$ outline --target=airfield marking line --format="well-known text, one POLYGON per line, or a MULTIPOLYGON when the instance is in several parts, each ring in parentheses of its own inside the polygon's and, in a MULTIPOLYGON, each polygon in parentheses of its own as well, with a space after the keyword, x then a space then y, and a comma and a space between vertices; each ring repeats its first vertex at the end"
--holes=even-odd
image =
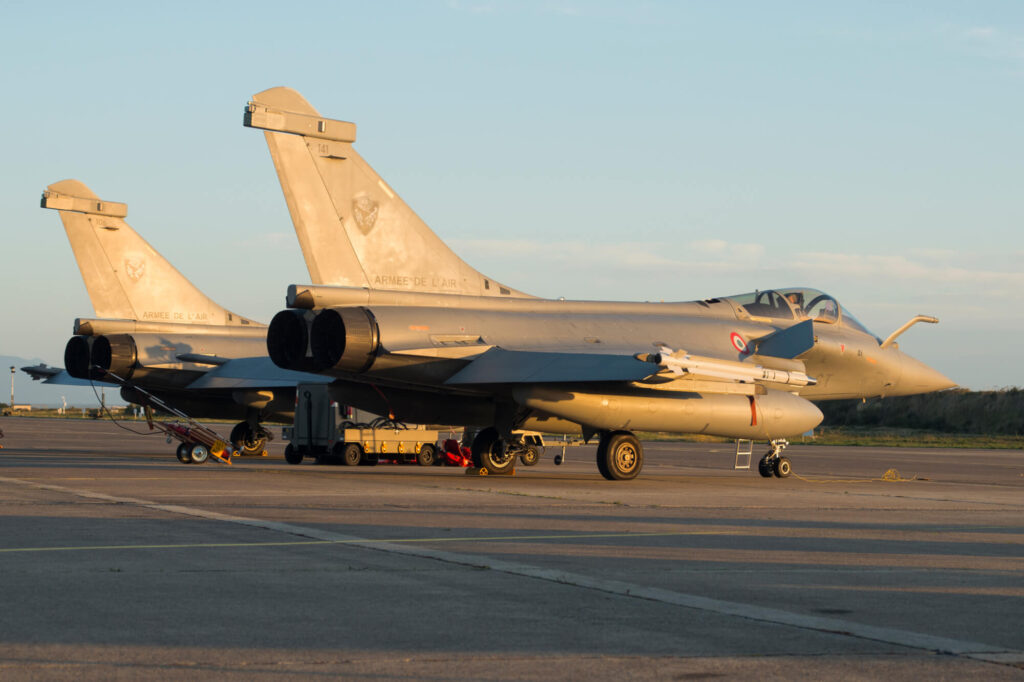
POLYGON ((247 518, 178 505, 165 504, 134 498, 128 498, 5 477, 0 477, 0 483, 9 483, 120 504, 129 504, 167 512, 254 527, 317 540, 389 553, 435 560, 446 563, 488 570, 627 597, 641 599, 734 617, 895 645, 913 649, 956 655, 997 664, 1015 664, 1024 662, 1024 652, 1005 647, 949 638, 895 628, 876 626, 835 618, 806 615, 775 608, 722 600, 614 580, 609 580, 561 570, 392 542, 379 541, 286 523, 247 518))
POLYGON ((627 538, 720 535, 739 535, 739 532, 699 531, 666 532, 620 533, 603 533, 568 535, 485 536, 405 538, 356 538, 352 540, 315 540, 284 542, 187 543, 173 544, 148 544, 73 546, 0 548, 0 554, 13 553, 102 550, 143 549, 183 549, 265 547, 311 545, 348 545, 364 543, 436 543, 559 540, 627 538))
MULTIPOLYGON (((282 542, 213 542, 142 544, 12 547, 0 548, 0 554, 99 550, 104 551, 117 550, 249 548, 265 547, 316 545, 349 545, 363 543, 425 543, 430 544, 453 543, 522 542, 556 540, 574 540, 627 539, 714 536, 750 536, 751 532, 744 530, 732 530, 716 529, 712 530, 642 532, 622 532, 530 535, 513 535, 392 538, 357 538, 353 540, 315 540, 282 542)), ((866 588, 835 587, 827 589, 870 589, 866 588)), ((803 537, 798 535, 786 535, 781 537, 803 537)))
MULTIPOLYGON (((117 480, 140 481, 175 480, 181 480, 170 477, 139 477, 127 476, 125 477, 103 477, 103 480, 117 480)), ((50 480, 78 481, 81 480, 99 480, 98 477, 58 477, 50 480)))

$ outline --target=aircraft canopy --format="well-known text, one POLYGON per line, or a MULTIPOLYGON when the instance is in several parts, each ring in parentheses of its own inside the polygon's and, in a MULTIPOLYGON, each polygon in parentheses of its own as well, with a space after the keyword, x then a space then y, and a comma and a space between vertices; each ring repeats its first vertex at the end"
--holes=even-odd
POLYGON ((734 302, 743 307, 751 316, 775 319, 800 321, 810 319, 816 322, 844 326, 875 336, 832 296, 819 290, 807 288, 788 288, 777 290, 763 290, 727 297, 734 302))

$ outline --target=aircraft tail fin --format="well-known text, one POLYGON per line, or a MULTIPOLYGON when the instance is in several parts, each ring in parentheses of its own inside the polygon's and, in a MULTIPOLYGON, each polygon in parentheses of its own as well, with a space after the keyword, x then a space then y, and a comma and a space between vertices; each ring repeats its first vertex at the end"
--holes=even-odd
POLYGON ((467 265, 436 235, 352 147, 356 137, 356 124, 323 118, 298 92, 282 86, 255 94, 245 110, 244 125, 263 130, 313 283, 380 289, 502 297, 528 297, 524 294, 494 281, 467 265))
POLYGON ((59 212, 96 315, 102 318, 142 320, 189 324, 220 325, 252 325, 257 323, 237 315, 215 303, 187 279, 125 222, 127 207, 122 203, 102 201, 83 183, 69 179, 52 184, 42 193, 41 206, 59 212))

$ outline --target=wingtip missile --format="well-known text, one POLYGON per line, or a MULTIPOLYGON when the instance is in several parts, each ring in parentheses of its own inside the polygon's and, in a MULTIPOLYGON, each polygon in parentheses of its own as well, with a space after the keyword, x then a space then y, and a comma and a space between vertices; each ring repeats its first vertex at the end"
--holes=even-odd
POLYGON ((679 376, 686 374, 697 376, 727 380, 743 383, 763 382, 803 387, 816 384, 817 380, 798 370, 789 370, 773 369, 747 363, 692 356, 682 351, 673 351, 666 347, 660 347, 659 353, 648 356, 653 361, 673 374, 679 376))

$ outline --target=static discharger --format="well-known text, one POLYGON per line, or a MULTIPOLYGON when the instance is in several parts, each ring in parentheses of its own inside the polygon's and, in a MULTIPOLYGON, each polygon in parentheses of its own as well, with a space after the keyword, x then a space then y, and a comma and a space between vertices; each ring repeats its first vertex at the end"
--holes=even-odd
POLYGON ((665 346, 649 359, 679 376, 684 374, 736 381, 742 383, 750 383, 761 381, 787 385, 804 386, 817 384, 816 380, 802 372, 794 370, 775 370, 756 365, 691 356, 682 351, 675 352, 665 346))

